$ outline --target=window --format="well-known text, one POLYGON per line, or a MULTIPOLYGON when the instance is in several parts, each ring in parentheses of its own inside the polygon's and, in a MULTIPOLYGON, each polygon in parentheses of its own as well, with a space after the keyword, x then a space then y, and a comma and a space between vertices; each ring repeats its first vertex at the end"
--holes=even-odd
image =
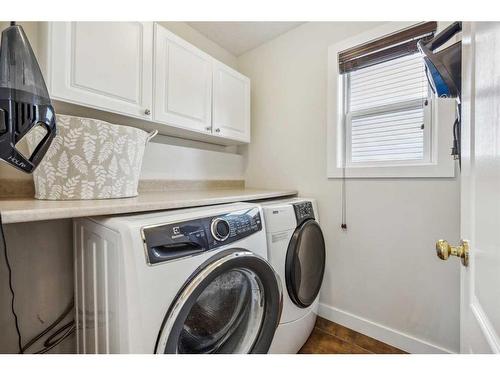
POLYGON ((423 61, 417 47, 418 40, 432 38, 437 27, 437 22, 428 22, 404 28, 399 24, 389 24, 333 46, 329 47, 328 140, 328 177, 454 177, 454 162, 449 153, 451 145, 451 129, 455 116, 454 101, 449 99, 435 99, 431 97, 423 61), (436 144, 441 138, 441 145, 436 144))
POLYGON ((418 53, 368 67, 347 74, 344 87, 345 102, 346 148, 346 166, 385 164, 430 162, 430 137, 432 124, 429 114, 428 86, 423 61, 418 53))

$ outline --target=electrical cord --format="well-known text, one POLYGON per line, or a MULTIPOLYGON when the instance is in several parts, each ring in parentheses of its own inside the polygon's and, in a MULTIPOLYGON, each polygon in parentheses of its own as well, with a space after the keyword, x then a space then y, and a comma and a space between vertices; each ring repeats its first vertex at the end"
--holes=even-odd
POLYGON ((343 142, 342 146, 343 146, 342 168, 341 191, 341 228, 343 231, 347 231, 347 214, 346 199, 347 201, 346 194, 346 169, 347 159, 347 133, 346 135, 347 130, 346 121, 343 121, 343 132, 342 136, 343 138, 343 142))
POLYGON ((459 167, 461 170, 461 103, 458 103, 457 108, 457 119, 458 121, 456 127, 456 128, 457 151, 458 155, 459 167))
MULTIPOLYGON (((15 309, 15 293, 12 281, 12 269, 10 264, 5 236, 1 214, 0 212, 0 234, 4 250, 4 254, 8 271, 8 279, 11 296, 11 310, 14 317, 15 324, 18 340, 18 353, 23 354, 38 341, 56 327, 74 308, 74 298, 60 316, 57 317, 56 320, 40 333, 23 346, 22 343, 22 338, 19 325, 19 319, 15 309)), ((43 348, 33 353, 35 354, 44 354, 68 338, 76 329, 74 319, 61 327, 48 337, 43 344, 43 348)))
POLYGON ((57 342, 58 342, 64 337, 68 334, 73 332, 75 329, 75 323, 74 321, 70 321, 63 326, 61 327, 44 341, 44 345, 46 348, 55 346, 57 342), (64 333, 58 339, 54 341, 54 340, 60 333, 64 333))
POLYGON ((458 136, 458 132, 457 129, 459 124, 459 120, 457 117, 453 125, 453 145, 451 155, 455 157, 454 158, 455 160, 459 158, 458 136))
POLYGON ((8 279, 9 287, 11 295, 11 310, 14 317, 15 325, 16 330, 18 338, 18 347, 19 353, 22 353, 22 338, 19 326, 19 320, 15 310, 15 293, 13 288, 12 277, 12 269, 9 261, 7 248, 1 213, 0 214, 0 234, 2 238, 2 243, 3 243, 5 259, 8 271, 8 279))
POLYGON ((457 105, 457 114, 456 119, 453 125, 453 145, 451 155, 455 158, 453 159, 458 160, 459 164, 459 168, 461 169, 461 105, 459 102, 457 105))
POLYGON ((34 353, 35 354, 43 354, 49 351, 61 343, 69 337, 74 331, 75 333, 76 328, 74 320, 68 323, 60 328, 45 340, 44 344, 44 348, 34 353), (61 333, 63 333, 57 340, 53 341, 55 337, 57 337, 61 333))
MULTIPOLYGON (((74 299, 71 302, 59 317, 52 323, 43 331, 33 338, 26 344, 21 348, 21 353, 24 353, 31 347, 52 330, 73 310, 74 304, 74 299)), ((68 330, 60 337, 63 339, 67 338, 70 335, 68 334, 73 332, 75 328, 75 321, 73 320, 60 328, 50 336, 44 343, 44 348, 41 350, 34 353, 36 354, 40 354, 44 353, 59 344, 62 340, 56 340, 55 344, 52 342, 53 338, 66 329, 68 330)))

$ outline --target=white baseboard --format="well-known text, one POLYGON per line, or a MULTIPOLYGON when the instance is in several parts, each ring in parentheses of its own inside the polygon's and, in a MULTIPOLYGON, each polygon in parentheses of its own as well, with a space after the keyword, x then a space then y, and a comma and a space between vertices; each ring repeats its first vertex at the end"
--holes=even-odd
POLYGON ((425 341, 365 319, 347 312, 322 303, 319 304, 319 316, 381 341, 412 354, 439 354, 454 353, 451 351, 425 341))

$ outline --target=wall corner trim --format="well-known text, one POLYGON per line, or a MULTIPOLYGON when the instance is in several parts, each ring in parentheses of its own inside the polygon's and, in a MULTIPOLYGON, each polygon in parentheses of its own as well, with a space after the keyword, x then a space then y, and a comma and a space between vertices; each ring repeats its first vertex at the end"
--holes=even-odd
POLYGON ((447 349, 385 326, 331 306, 321 303, 319 305, 319 316, 381 341, 412 354, 452 354, 456 352, 447 349))

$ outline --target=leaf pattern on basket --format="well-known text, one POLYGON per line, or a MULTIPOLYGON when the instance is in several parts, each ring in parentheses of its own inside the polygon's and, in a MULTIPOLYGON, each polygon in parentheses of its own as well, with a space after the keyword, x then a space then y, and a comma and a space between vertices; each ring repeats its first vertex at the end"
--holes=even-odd
MULTIPOLYGON (((136 196, 138 183, 144 150, 148 134, 142 130, 124 126, 110 124, 99 120, 62 115, 57 115, 57 134, 54 139, 39 167, 34 171, 35 197, 41 199, 100 199, 136 196)), ((28 146, 30 153, 36 147, 40 138, 39 134, 32 132, 27 135, 28 146)))
POLYGON ((130 174, 130 169, 129 162, 125 159, 121 158, 123 159, 120 159, 119 164, 121 171, 126 175, 130 174))
POLYGON ((109 141, 107 141, 103 144, 102 145, 100 151, 97 158, 99 163, 102 163, 108 159, 111 155, 113 151, 113 144, 109 141))
POLYGON ((81 173, 85 175, 89 174, 88 173, 88 166, 83 158, 78 155, 75 155, 71 156, 71 161, 74 167, 75 168, 81 173))
POLYGON ((108 127, 103 127, 97 135, 98 139, 100 144, 104 144, 105 142, 109 141, 110 138, 109 129, 108 127))
POLYGON ((118 168, 118 164, 117 159, 115 155, 113 155, 113 156, 108 167, 108 173, 109 177, 113 180, 117 178, 118 168))
POLYGON ((107 185, 105 186, 103 186, 100 190, 97 195, 97 198, 101 199, 108 198, 112 197, 111 190, 111 186, 107 185))
POLYGON ((77 175, 70 178, 66 180, 65 184, 62 187, 62 194, 66 197, 72 197, 74 194, 75 189, 81 177, 77 175))
POLYGON ((82 147, 83 151, 86 161, 90 163, 93 160, 96 149, 96 143, 95 141, 97 137, 98 136, 94 135, 86 133, 85 135, 84 133, 84 139, 82 147))
MULTIPOLYGON (((50 163, 46 163, 44 159, 41 166, 41 168, 48 184, 51 185, 56 181, 56 168, 50 163)), ((35 176, 38 176, 37 170, 35 170, 35 176)))
POLYGON ((35 184, 42 195, 46 195, 46 179, 40 176, 36 176, 35 178, 34 176, 35 182, 35 184))
POLYGON ((123 151, 123 148, 128 137, 127 135, 122 135, 115 140, 114 146, 114 150, 115 154, 121 155, 123 151))
POLYGON ((137 144, 134 140, 130 139, 128 141, 127 150, 128 156, 128 160, 131 166, 134 165, 135 158, 137 149, 137 144))
POLYGON ((61 197, 61 195, 62 189, 60 185, 52 185, 48 197, 48 199, 54 199, 54 200, 62 198, 61 197))
POLYGON ((115 195, 121 192, 122 188, 124 184, 125 178, 124 176, 123 176, 118 179, 115 180, 112 186, 112 192, 111 190, 112 195, 115 195))
MULTIPOLYGON (((83 130, 83 128, 69 128, 63 139, 64 139, 64 147, 70 150, 75 150, 77 142, 81 135, 83 130)), ((58 125, 61 126, 61 124, 58 125)))
POLYGON ((92 199, 94 195, 94 193, 95 181, 82 180, 81 187, 81 195, 82 199, 92 199))
POLYGON ((104 185, 106 181, 107 175, 106 171, 102 165, 93 165, 92 168, 94 170, 95 180, 96 184, 98 188, 102 188, 104 185))
MULTIPOLYGON (((54 158, 54 156, 58 154, 60 150, 63 145, 63 138, 61 137, 56 136, 53 140, 49 149, 48 149, 44 158, 44 160, 50 160, 54 158)), ((33 148, 36 146, 35 144, 33 148)))
POLYGON ((69 160, 66 151, 62 151, 62 152, 58 160, 57 167, 57 175, 62 177, 66 177, 67 175, 68 170, 69 166, 69 160))

